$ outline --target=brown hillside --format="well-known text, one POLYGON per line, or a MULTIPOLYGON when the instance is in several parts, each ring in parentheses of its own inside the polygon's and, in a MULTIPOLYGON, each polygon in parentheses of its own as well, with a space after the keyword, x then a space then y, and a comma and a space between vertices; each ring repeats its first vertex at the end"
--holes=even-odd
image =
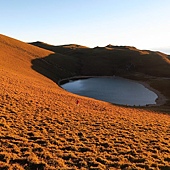
POLYGON ((8 37, 0 34, 0 80, 1 84, 0 97, 0 169, 19 170, 41 170, 72 169, 166 169, 170 169, 170 116, 159 111, 148 110, 144 108, 131 108, 119 106, 72 94, 62 89, 54 82, 62 78, 80 74, 77 69, 80 69, 80 65, 85 60, 84 53, 91 53, 91 56, 96 56, 93 54, 99 53, 98 50, 85 48, 81 51, 78 47, 79 52, 83 52, 83 60, 78 60, 79 56, 72 51, 67 54, 57 53, 39 48, 8 37), (77 100, 81 101, 79 105, 75 104, 77 100))
POLYGON ((127 74, 127 72, 138 72, 154 76, 159 76, 170 77, 170 60, 169 60, 167 55, 159 52, 155 52, 146 50, 139 50, 134 47, 124 46, 117 46, 109 45, 105 47, 96 47, 92 49, 91 48, 83 47, 79 45, 71 45, 57 46, 47 45, 43 43, 39 42, 31 44, 59 53, 73 57, 76 57, 80 64, 80 70, 79 74, 84 75, 111 75, 115 74, 118 75, 123 74, 121 73, 127 74))
POLYGON ((3 69, 9 73, 10 74, 16 74, 16 76, 20 75, 22 76, 26 76, 32 79, 33 77, 34 79, 37 74, 37 73, 31 69, 31 62, 33 59, 40 58, 44 57, 48 55, 53 54, 53 52, 35 47, 14 39, 7 37, 3 35, 0 35, 0 51, 1 59, 0 61, 1 65, 1 69, 3 69))

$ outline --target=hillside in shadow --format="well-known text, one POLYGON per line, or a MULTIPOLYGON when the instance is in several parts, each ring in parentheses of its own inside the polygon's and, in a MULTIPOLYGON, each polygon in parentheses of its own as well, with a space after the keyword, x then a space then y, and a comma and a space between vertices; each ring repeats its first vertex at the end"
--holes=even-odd
POLYGON ((43 58, 37 58, 31 61, 32 65, 32 69, 51 79, 52 80, 57 83, 60 79, 71 77, 79 74, 78 73, 79 66, 77 62, 73 57, 71 58, 68 56, 60 54, 51 54, 43 58))
MULTIPOLYGON (((54 55, 53 57, 49 59, 54 64, 58 64, 59 61, 60 66, 64 68, 70 72, 70 71, 77 75, 125 75, 128 73, 136 73, 136 72, 148 75, 160 77, 170 77, 170 61, 167 55, 159 52, 155 52, 146 50, 139 50, 134 47, 124 46, 115 46, 109 45, 105 47, 100 47, 90 48, 78 45, 73 44, 69 45, 58 46, 54 46, 39 42, 32 43, 32 44, 45 49, 50 50, 54 52, 58 55, 61 54, 65 56, 60 58, 54 55)), ((66 74, 64 77, 68 75, 66 74)))

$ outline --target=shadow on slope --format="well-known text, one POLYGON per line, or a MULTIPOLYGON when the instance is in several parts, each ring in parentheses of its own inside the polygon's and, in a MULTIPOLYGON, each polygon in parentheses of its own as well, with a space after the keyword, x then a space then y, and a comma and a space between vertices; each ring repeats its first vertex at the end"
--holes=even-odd
POLYGON ((31 62, 32 64, 32 69, 33 69, 39 73, 47 77, 53 81, 57 83, 58 81, 59 80, 64 78, 71 77, 77 75, 78 65, 78 64, 75 58, 60 54, 50 54, 49 56, 42 58, 33 59, 31 62))
POLYGON ((170 77, 170 62, 167 55, 160 52, 156 52, 145 50, 139 50, 134 47, 124 46, 117 46, 109 45, 105 47, 101 47, 89 48, 82 46, 73 44, 60 46, 54 46, 47 44, 39 42, 31 43, 31 44, 54 52, 57 54, 68 55, 70 60, 74 60, 79 66, 77 72, 80 75, 112 75, 114 74, 119 75, 126 74, 129 72, 137 72, 153 76, 166 77, 170 77))

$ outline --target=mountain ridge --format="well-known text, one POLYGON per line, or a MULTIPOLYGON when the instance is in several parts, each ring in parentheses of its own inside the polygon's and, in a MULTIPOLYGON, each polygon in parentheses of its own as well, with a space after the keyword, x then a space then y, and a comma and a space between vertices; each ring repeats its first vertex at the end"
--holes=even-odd
POLYGON ((55 46, 43 44, 40 42, 36 43, 30 43, 33 45, 46 49, 50 50, 56 53, 60 53, 66 55, 76 58, 81 62, 82 71, 81 74, 90 74, 90 72, 91 72, 94 76, 95 74, 99 75, 103 75, 101 71, 101 68, 103 68, 102 72, 103 71, 110 69, 110 71, 103 74, 110 74, 108 75, 118 74, 117 71, 118 70, 122 72, 127 72, 131 69, 136 69, 136 72, 142 72, 142 73, 151 75, 156 76, 162 76, 169 77, 170 73, 170 60, 168 59, 168 55, 165 54, 160 52, 155 52, 148 50, 140 50, 134 47, 126 46, 118 46, 108 45, 105 47, 101 47, 89 48, 83 47, 80 45, 74 45, 74 49, 72 45, 55 46), (92 66, 94 65, 96 61, 98 65, 92 66), (134 67, 130 69, 130 65, 134 67), (103 65, 107 65, 109 67, 107 67, 103 65), (90 71, 89 73, 87 70, 91 70, 90 71), (92 71, 96 69, 96 71, 92 71))

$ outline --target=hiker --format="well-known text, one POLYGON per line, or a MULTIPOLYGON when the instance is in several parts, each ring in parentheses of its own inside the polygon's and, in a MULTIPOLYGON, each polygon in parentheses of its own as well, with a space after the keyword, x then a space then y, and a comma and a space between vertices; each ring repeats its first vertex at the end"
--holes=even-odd
POLYGON ((78 101, 77 99, 76 104, 79 105, 79 100, 78 101))

